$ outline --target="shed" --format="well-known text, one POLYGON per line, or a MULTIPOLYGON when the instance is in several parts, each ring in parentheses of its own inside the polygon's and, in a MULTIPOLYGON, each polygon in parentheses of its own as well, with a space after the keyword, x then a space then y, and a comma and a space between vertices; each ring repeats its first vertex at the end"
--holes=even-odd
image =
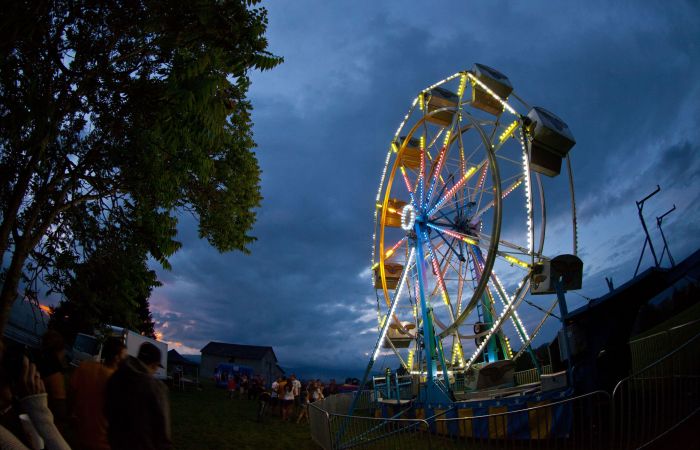
POLYGON ((170 349, 167 354, 167 360, 168 376, 173 382, 175 384, 184 386, 187 383, 192 383, 196 385, 199 383, 199 364, 182 356, 182 355, 174 349, 170 349))

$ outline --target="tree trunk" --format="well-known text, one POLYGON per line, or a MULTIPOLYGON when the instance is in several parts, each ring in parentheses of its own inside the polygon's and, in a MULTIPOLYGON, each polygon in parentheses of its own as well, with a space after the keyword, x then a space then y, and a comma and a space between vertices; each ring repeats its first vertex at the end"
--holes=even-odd
POLYGON ((40 207, 35 198, 34 204, 30 206, 28 213, 28 222, 25 226, 24 232, 15 244, 11 262, 5 276, 4 283, 0 292, 0 336, 2 336, 9 317, 11 308, 18 295, 18 290, 24 267, 30 252, 39 242, 64 206, 67 189, 66 187, 54 201, 55 206, 49 211, 42 220, 39 216, 40 207))
POLYGON ((4 329, 9 319, 11 308, 18 295, 18 288, 22 273, 22 269, 28 257, 28 244, 24 238, 20 243, 17 243, 13 253, 11 263, 5 275, 4 283, 0 292, 0 336, 4 334, 4 329))

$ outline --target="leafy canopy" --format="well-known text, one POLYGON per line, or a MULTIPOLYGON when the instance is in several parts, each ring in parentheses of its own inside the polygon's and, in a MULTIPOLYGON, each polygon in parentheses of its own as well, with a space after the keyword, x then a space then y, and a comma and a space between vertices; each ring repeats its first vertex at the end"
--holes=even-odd
POLYGON ((150 337, 155 337, 155 325, 149 309, 149 299, 152 289, 160 285, 155 272, 149 269, 146 262, 145 254, 139 246, 131 243, 127 236, 122 236, 117 233, 101 243, 99 250, 91 255, 87 261, 77 265, 70 274, 54 281, 53 285, 59 287, 64 298, 52 311, 49 327, 58 331, 70 343, 79 332, 91 334, 105 325, 112 325, 124 327, 150 337))
POLYGON ((259 172, 251 129, 251 105, 247 97, 250 69, 269 70, 283 61, 266 50, 266 9, 255 7, 257 1, 227 0, 121 0, 106 2, 59 0, 48 2, 30 0, 4 3, 0 17, 0 243, 4 268, 0 307, 0 329, 5 325, 7 311, 17 295, 22 279, 33 280, 41 273, 46 284, 61 278, 58 272, 72 272, 101 248, 106 235, 122 229, 133 235, 134 242, 167 267, 167 260, 181 245, 175 241, 177 214, 187 210, 199 220, 199 234, 221 251, 246 251, 255 238, 249 235, 260 200, 259 172))

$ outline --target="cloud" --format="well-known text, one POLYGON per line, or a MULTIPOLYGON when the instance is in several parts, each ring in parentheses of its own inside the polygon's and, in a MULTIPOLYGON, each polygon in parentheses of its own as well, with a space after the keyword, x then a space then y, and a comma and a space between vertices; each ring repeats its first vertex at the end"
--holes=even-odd
POLYGON ((683 190, 685 194, 691 194, 693 190, 685 190, 697 186, 700 179, 700 160, 697 156, 700 152, 700 145, 684 141, 667 147, 657 153, 651 153, 645 160, 630 167, 620 166, 619 172, 612 183, 601 184, 604 189, 596 195, 587 196, 582 200, 579 211, 582 221, 590 221, 601 215, 608 215, 613 214, 621 207, 641 199, 653 191, 656 184, 672 190, 677 188, 683 190))
MULTIPOLYGON (((643 239, 633 203, 661 183, 664 191, 646 209, 656 237, 654 218, 675 202, 678 209, 663 222, 675 258, 699 246, 699 177, 700 62, 696 26, 700 16, 696 2, 677 3, 673 9, 655 2, 515 3, 500 1, 466 6, 464 2, 433 2, 430 7, 393 1, 368 3, 270 2, 268 35, 272 52, 285 56, 285 63, 273 71, 252 74, 251 95, 264 198, 253 233, 258 239, 250 255, 218 253, 197 237, 195 221, 183 215, 179 235, 185 247, 172 258, 173 272, 157 270, 163 285, 155 291, 150 303, 162 334, 177 348, 195 352, 211 340, 272 346, 283 365, 362 366, 376 341, 376 301, 369 274, 374 199, 389 141, 417 92, 445 76, 482 61, 508 74, 518 93, 529 102, 549 108, 568 122, 578 142, 571 153, 578 207, 580 253, 584 259, 586 278, 582 295, 595 296, 607 290, 601 277, 610 272, 621 281, 631 276, 643 239)), ((568 180, 544 178, 548 213, 548 252, 553 254, 571 251, 568 180)), ((523 318, 533 319, 540 313, 525 305, 523 318)), ((541 338, 551 337, 553 324, 541 338)), ((503 274, 505 283, 516 283, 503 274)))

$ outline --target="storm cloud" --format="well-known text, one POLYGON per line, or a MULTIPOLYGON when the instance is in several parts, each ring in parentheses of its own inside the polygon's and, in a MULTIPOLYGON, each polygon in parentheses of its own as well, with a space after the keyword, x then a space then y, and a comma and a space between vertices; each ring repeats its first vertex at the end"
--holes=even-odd
MULTIPOLYGON (((696 2, 675 2, 671 5, 654 2, 413 2, 294 2, 266 1, 270 19, 268 35, 272 52, 285 56, 285 64, 269 72, 252 74, 251 96, 264 200, 253 233, 258 239, 249 255, 219 253, 197 238, 196 224, 191 217, 182 216, 179 237, 185 247, 172 258, 173 271, 157 270, 163 285, 154 292, 151 303, 161 333, 183 353, 196 352, 210 340, 273 346, 282 366, 312 365, 334 367, 362 366, 376 340, 376 299, 369 275, 374 197, 389 141, 418 91, 452 73, 470 68, 475 61, 490 65, 508 75, 517 92, 528 101, 553 111, 568 123, 578 142, 572 153, 580 225, 579 246, 586 267, 584 287, 572 300, 575 305, 606 290, 602 277, 612 273, 621 283, 631 276, 643 239, 634 203, 660 184, 663 189, 645 209, 649 223, 675 203, 678 209, 663 222, 673 256, 680 260, 700 245, 699 193, 700 91, 700 10, 696 2)), ((552 243, 565 245, 555 231, 566 221, 568 191, 547 191, 552 243)), ((553 328, 540 338, 550 340, 553 328)))

